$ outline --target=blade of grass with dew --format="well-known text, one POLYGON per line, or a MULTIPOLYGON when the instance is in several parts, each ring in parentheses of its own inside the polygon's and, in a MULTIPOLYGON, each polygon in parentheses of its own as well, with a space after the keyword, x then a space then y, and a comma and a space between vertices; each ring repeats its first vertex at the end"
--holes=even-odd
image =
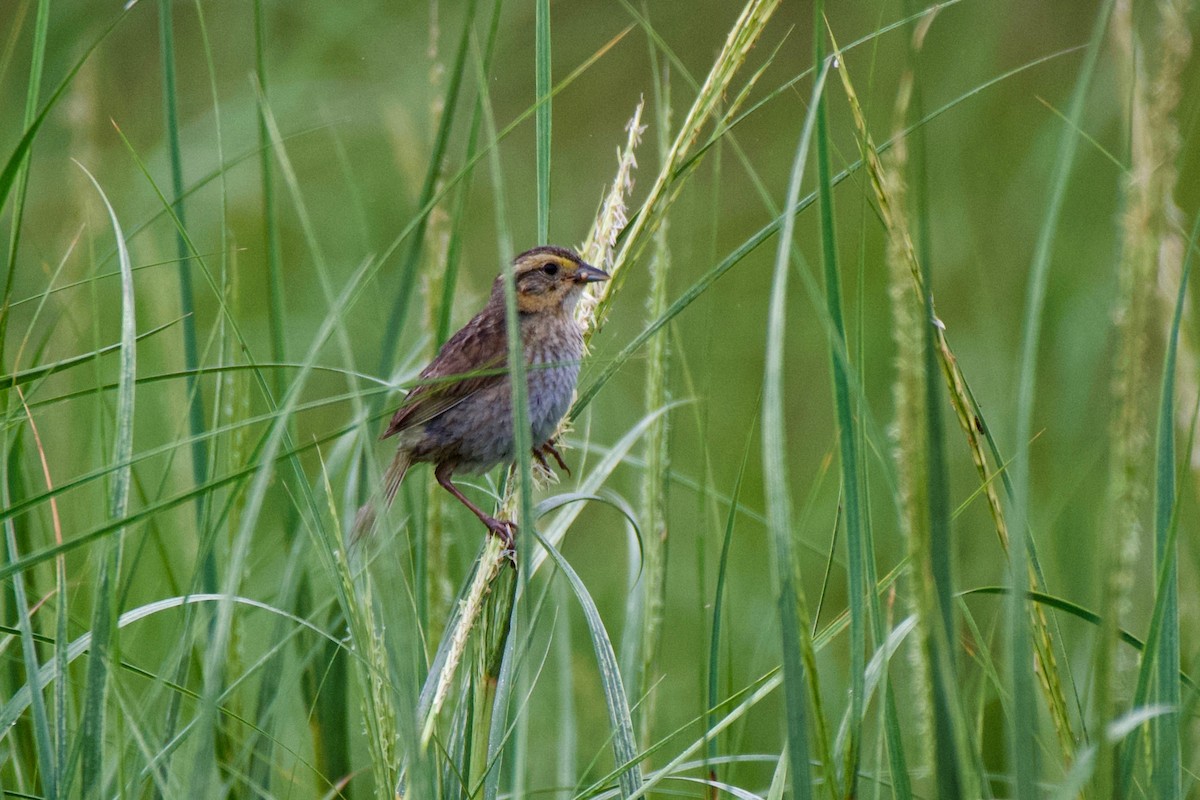
POLYGON ((1016 403, 1016 431, 1014 461, 1011 469, 1014 492, 1011 519, 1010 579, 1013 590, 1008 611, 1008 635, 1010 642, 1010 675, 1013 711, 1007 727, 1016 799, 1030 800, 1038 795, 1039 753, 1032 731, 1037 729, 1037 710, 1031 675, 1032 654, 1028 615, 1024 606, 1024 592, 1029 589, 1027 543, 1030 495, 1030 442, 1032 431, 1037 357, 1049 266, 1067 187, 1074 164, 1082 113, 1113 4, 1108 0, 1099 9, 1071 99, 1069 117, 1071 124, 1062 129, 1051 179, 1051 197, 1041 228, 1030 268, 1023 328, 1016 403))
MULTIPOLYGON (((783 224, 776 255, 769 302, 763 386, 762 455, 774 592, 781 630, 787 742, 794 797, 806 800, 814 795, 809 762, 809 718, 816 711, 816 724, 810 725, 822 739, 826 733, 818 709, 809 709, 810 697, 819 697, 808 614, 792 547, 792 507, 788 479, 783 380, 783 348, 786 326, 786 286, 801 181, 817 117, 816 109, 822 95, 829 66, 826 61, 815 80, 809 109, 795 152, 782 220, 783 224)), ((817 748, 823 769, 824 784, 831 798, 837 795, 835 767, 828 759, 828 742, 817 748)))
MULTIPOLYGON (((85 796, 98 796, 104 786, 105 708, 109 676, 109 663, 113 658, 119 609, 114 606, 115 589, 120 577, 123 530, 118 530, 114 539, 110 541, 100 570, 91 625, 93 633, 93 656, 88 662, 82 726, 79 737, 82 753, 80 780, 85 796)), ((116 214, 102 188, 89 171, 80 165, 105 204, 117 244, 122 275, 121 286, 121 341, 113 462, 119 463, 131 461, 133 446, 134 387, 136 368, 136 323, 132 269, 122 230, 116 214)), ((114 470, 110 486, 109 517, 119 522, 127 516, 132 469, 127 465, 114 470)))
MULTIPOLYGON (((278 401, 271 392, 268 381, 257 366, 253 355, 254 349, 238 322, 237 317, 226 301, 224 289, 212 273, 200 251, 195 245, 182 221, 175 215, 173 207, 161 190, 135 148, 118 126, 117 134, 162 206, 162 211, 169 216, 178 234, 185 242, 212 294, 211 299, 217 304, 223 321, 228 327, 249 364, 264 399, 272 407, 277 407, 278 401)), ((368 261, 356 274, 364 275, 372 271, 373 262, 368 261)), ((315 367, 311 362, 301 365, 301 371, 315 367)), ((198 375, 198 367, 185 371, 190 375, 198 375)), ((359 277, 351 288, 355 288, 363 278, 359 277)), ((221 176, 219 172, 214 175, 214 179, 221 176)))
MULTIPOLYGON (((66 778, 69 738, 68 734, 67 673, 68 663, 67 648, 70 599, 65 557, 60 556, 55 561, 55 633, 53 671, 55 681, 54 698, 54 727, 53 740, 55 745, 53 778, 56 784, 61 784, 66 778)), ((54 488, 45 447, 31 411, 22 391, 18 388, 17 393, 25 412, 41 464, 43 478, 48 489, 54 488)), ((55 541, 61 543, 63 536, 57 501, 51 500, 49 504, 55 541)), ((8 550, 15 555, 15 548, 10 541, 8 550)), ((14 587, 21 576, 18 572, 14 577, 14 587)))
MULTIPOLYGON (((253 363, 252 351, 227 301, 225 284, 213 274, 189 234, 184 217, 181 155, 174 152, 179 148, 174 75, 173 34, 169 3, 160 5, 160 36, 162 40, 165 96, 164 100, 172 151, 172 175, 174 200, 169 202, 125 134, 117 126, 117 133, 174 225, 177 247, 182 256, 179 260, 181 304, 188 310, 194 302, 189 265, 198 267, 220 309, 219 321, 222 333, 229 330, 240 346, 242 353, 253 363)), ((188 416, 194 482, 200 486, 208 482, 208 440, 204 435, 204 406, 199 368, 199 355, 194 325, 184 330, 188 416)), ((194 590, 209 591, 216 588, 216 553, 215 540, 219 525, 207 525, 209 494, 199 493, 195 507, 198 531, 202 532, 198 556, 200 565, 194 590)), ((201 746, 212 746, 214 755, 219 749, 224 755, 230 748, 230 743, 218 729, 211 728, 212 740, 201 746)), ((276 400, 265 376, 256 367, 253 372, 260 390, 270 406, 275 406, 276 400)), ((179 698, 171 697, 167 718, 167 731, 172 730, 176 724, 179 698)), ((180 649, 177 677, 182 679, 189 653, 180 649)), ((224 197, 224 171, 218 170, 211 176, 220 183, 224 197)), ((184 323, 194 323, 193 313, 187 310, 184 323)), ((189 613, 185 629, 189 630, 196 617, 189 613)), ((207 763, 209 759, 201 758, 192 763, 198 767, 207 763)), ((209 676, 210 685, 220 684, 220 678, 209 676)), ((207 35, 201 18, 202 37, 207 35)), ((223 248, 221 253, 224 264, 225 253, 223 248)))
MULTIPOLYGON (((68 663, 66 649, 70 602, 65 559, 61 556, 54 560, 55 632, 53 666, 55 671, 53 733, 46 732, 53 750, 45 746, 42 733, 48 721, 41 692, 31 693, 33 725, 43 782, 50 797, 56 794, 58 785, 67 780, 69 734, 66 676, 68 663)), ((8 439, 9 425, 7 419, 0 437, 0 457, 4 458, 0 505, 10 509, 16 496, 27 499, 30 493, 22 478, 22 431, 18 429, 10 446, 8 439)), ((32 683, 37 672, 37 652, 32 646, 33 634, 27 603, 23 572, 13 574, 14 600, 19 611, 23 652, 27 682, 32 683)), ((27 422, 41 467, 43 480, 47 491, 52 491, 54 486, 46 450, 32 411, 20 386, 13 386, 27 422)), ((76 237, 43 291, 30 321, 26 337, 13 359, 14 367, 18 364, 29 336, 41 315, 53 287, 57 283, 78 238, 76 237)), ((15 519, 5 518, 7 561, 13 561, 18 557, 15 519)), ((57 500, 49 499, 51 525, 56 543, 62 543, 62 527, 57 500)), ((39 347, 32 360, 40 361, 43 350, 39 347)))

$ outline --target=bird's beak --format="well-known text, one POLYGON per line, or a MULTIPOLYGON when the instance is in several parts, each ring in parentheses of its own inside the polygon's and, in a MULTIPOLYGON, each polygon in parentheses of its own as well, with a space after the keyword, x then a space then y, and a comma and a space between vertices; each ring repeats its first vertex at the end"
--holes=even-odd
POLYGON ((609 280, 611 276, 604 271, 582 262, 575 273, 575 280, 580 283, 597 282, 609 280))

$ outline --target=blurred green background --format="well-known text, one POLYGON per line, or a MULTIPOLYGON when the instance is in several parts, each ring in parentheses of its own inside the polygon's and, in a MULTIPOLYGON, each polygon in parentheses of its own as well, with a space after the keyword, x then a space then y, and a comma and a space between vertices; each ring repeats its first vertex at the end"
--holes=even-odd
MULTIPOLYGON (((3 350, 6 375, 118 342, 121 304, 111 226, 81 166, 94 174, 126 232, 136 277, 138 332, 175 322, 137 347, 139 379, 184 370, 175 232, 158 193, 171 197, 158 4, 145 0, 124 13, 115 1, 51 4, 43 100, 93 42, 100 39, 34 141, 3 350)), ((1001 448, 1015 452, 1016 381, 1029 266, 1044 217, 1067 105, 1099 6, 1082 0, 989 2, 963 0, 932 15, 916 64, 921 108, 935 110, 1009 71, 1053 55, 962 100, 923 126, 924 217, 937 312, 1001 448)), ((288 361, 301 361, 329 307, 315 263, 324 259, 335 293, 363 261, 384 253, 415 216, 463 19, 465 2, 264 3, 266 102, 278 126, 310 221, 304 224, 280 171, 276 178, 288 361)), ((658 736, 691 725, 703 710, 709 625, 726 505, 747 446, 750 454, 729 566, 722 693, 744 687, 780 661, 765 534, 758 417, 775 238, 743 260, 669 325, 668 396, 684 402, 669 413, 668 561, 653 729, 658 736)), ((1099 605, 1113 406, 1114 312, 1130 129, 1122 62, 1106 40, 1082 119, 1080 147, 1052 254, 1037 375, 1030 509, 1049 592, 1087 607, 1099 605)), ((675 131, 740 9, 730 2, 590 2, 552 2, 552 74, 556 83, 621 33, 620 40, 553 99, 550 242, 578 247, 588 232, 639 98, 647 100, 631 213, 657 172, 659 127, 675 131), (669 89, 673 119, 654 115, 654 62, 669 89), (662 40, 657 53, 632 11, 644 14, 662 40)), ((271 362, 253 15, 250 2, 173 2, 180 142, 185 186, 219 173, 186 199, 186 228, 192 244, 220 280, 249 352, 237 352, 213 289, 189 259, 202 364, 271 362)), ((773 218, 755 183, 780 207, 811 90, 807 77, 751 114, 707 154, 669 214, 670 300, 773 218), (731 139, 757 174, 749 177, 731 139)), ((786 338, 786 414, 802 582, 820 627, 847 608, 843 545, 832 543, 839 496, 829 351, 818 303, 793 272, 786 338)), ((401 282, 399 253, 392 253, 343 317, 352 357, 333 339, 314 362, 365 376, 316 371, 302 397, 317 404, 294 418, 294 439, 305 444, 351 423, 349 401, 318 402, 406 378, 430 357, 450 199, 435 209, 393 371, 379 372, 382 333, 401 282)), ((837 222, 850 346, 876 430, 887 431, 893 415, 894 350, 883 231, 861 171, 837 188, 837 222)), ((116 379, 116 356, 105 356, 26 388, 56 486, 111 462, 113 398, 89 392, 116 379)), ((159 512, 126 532, 123 609, 184 592, 199 569, 196 510, 188 502, 159 512)), ((584 511, 563 545, 618 642, 635 565, 622 517, 598 506, 584 511)), ((957 589, 1003 584, 1006 565, 959 431, 946 411, 949 456, 957 589)), ((452 319, 458 326, 477 310, 502 262, 486 158, 471 176, 452 319)), ((534 3, 504 3, 487 88, 500 129, 535 103, 534 3)), ((913 29, 911 23, 862 43, 844 57, 877 142, 887 139, 913 29)), ((0 11, 0 138, 6 158, 21 135, 36 3, 4 0, 0 11)), ((776 13, 741 77, 770 60, 750 97, 755 101, 812 66, 812 6, 788 1, 776 13)), ((274 605, 295 530, 294 498, 279 480, 254 533, 241 593, 274 605)), ((509 232, 518 252, 536 242, 535 131, 532 115, 498 146, 509 232)), ((595 398, 575 431, 594 446, 611 445, 643 417, 644 365, 639 354, 595 398)), ((187 437, 187 385, 176 378, 137 386, 134 451, 142 453, 187 437)), ((649 252, 636 261, 582 372, 583 386, 648 322, 649 252)), ((1177 204, 1187 220, 1200 203, 1200 71, 1192 59, 1180 77, 1177 204)), ((580 753, 605 753, 607 723, 583 624, 571 608, 580 753)), ((891 458, 888 440, 872 441, 868 461, 877 564, 882 575, 905 558, 893 496, 877 460, 891 458)), ((1194 665, 1198 548, 1194 484, 1184 480, 1180 516, 1184 670, 1194 665)), ((183 445, 135 465, 134 509, 187 490, 195 479, 183 445)), ((843 46, 922 8, 893 1, 828 4, 828 28, 843 46)), ((121 657, 163 678, 178 618, 165 614, 122 632, 121 657)), ((247 374, 201 379, 208 414, 243 420, 268 410, 247 374), (237 408, 212 407, 223 380, 235 381, 237 408)), ((89 544, 68 553, 72 638, 87 627, 101 550, 89 544)), ((67 541, 105 522, 106 489, 94 480, 56 498, 67 541)), ((779 753, 780 698, 770 697, 738 727, 730 751, 779 753)), ((476 554, 482 530, 451 503, 445 581, 457 587, 476 554)), ((837 77, 831 75, 829 108, 835 172, 860 157, 851 118, 837 77)), ((379 569, 408 575, 411 544, 399 523, 422 504, 423 468, 384 542, 379 569)), ((477 80, 469 63, 442 179, 463 165, 477 80)), ((554 678, 550 669, 530 704, 534 752, 553 751, 554 678)), ((252 664, 275 621, 240 610, 230 663, 252 664)), ((840 710, 849 655, 843 636, 819 653, 823 690, 840 710)), ((54 546, 49 507, 44 502, 19 518, 22 556, 54 546)), ((819 230, 815 205, 797 217, 797 243, 820 286, 819 230)), ((27 436, 8 464, 32 495, 44 490, 40 461, 27 436)), ((1060 631, 1085 685, 1093 629, 1068 618, 1060 631)), ((998 717, 981 713, 982 760, 989 769, 1005 765, 998 717)), ((999 646, 1000 599, 969 600, 990 648, 999 646)), ((643 479, 637 464, 617 470, 607 488, 635 503, 643 479)), ((1143 635, 1153 598, 1136 587, 1122 623, 1143 635)), ((297 725, 282 737, 306 753, 305 707, 295 696, 280 717, 297 725)), ((1155 5, 1135 3, 1134 24, 1150 48, 1157 35, 1155 5)), ((0 738, 0 776, 17 787, 20 751, 0 738)), ((0 656, 8 687, 23 685, 17 649, 10 639, 0 656)), ((28 571, 34 599, 53 594, 48 560, 28 571)), ((538 496, 570 488, 596 459, 578 447, 567 454, 577 477, 538 496)), ((742 785, 765 791, 771 766, 741 766, 742 785)), ((1153 584, 1150 538, 1144 538, 1135 587, 1153 584)), ((980 644, 964 631, 965 683, 984 684, 970 657, 980 644)), ((400 583, 380 583, 379 602, 408 604, 400 583)), ((12 437, 29 423, 12 395, 6 423, 12 437)), ((246 449, 265 426, 258 423, 220 446, 246 449)), ((129 709, 146 679, 122 676, 129 709)), ((308 450, 302 459, 311 481, 320 481, 321 462, 308 450)), ((0 623, 16 625, 7 578, 0 623)), ((482 2, 475 34, 484 36, 490 5, 482 2)), ((917 726, 919 707, 906 703, 901 716, 917 726)), ((378 444, 372 455, 382 465, 392 448, 378 444)), ((533 784, 553 782, 540 764, 533 784)), ((999 702, 979 687, 981 707, 999 702)), ((357 725, 348 737, 360 760, 357 725)))

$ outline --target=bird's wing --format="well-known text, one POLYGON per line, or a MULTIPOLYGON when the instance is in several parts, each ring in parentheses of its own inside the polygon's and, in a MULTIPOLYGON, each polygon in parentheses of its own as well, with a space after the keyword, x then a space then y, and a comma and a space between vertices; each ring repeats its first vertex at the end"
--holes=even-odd
POLYGON ((408 429, 428 422, 478 392, 504 381, 507 362, 507 343, 503 312, 498 315, 484 310, 456 333, 441 349, 438 355, 420 374, 421 383, 409 392, 400 408, 396 411, 382 438, 387 438, 408 429))

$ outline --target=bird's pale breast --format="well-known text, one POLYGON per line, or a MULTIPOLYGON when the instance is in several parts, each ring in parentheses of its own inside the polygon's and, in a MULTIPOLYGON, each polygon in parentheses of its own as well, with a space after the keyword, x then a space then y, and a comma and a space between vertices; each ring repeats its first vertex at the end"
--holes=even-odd
MULTIPOLYGON (((506 380, 473 394, 404 437, 417 460, 454 460, 458 473, 479 473, 514 459, 510 381, 506 380)), ((543 326, 548 320, 522 326, 522 338, 526 355, 528 391, 527 395, 532 445, 536 447, 548 441, 569 408, 575 390, 583 344, 578 328, 568 316, 547 327, 543 326)))

